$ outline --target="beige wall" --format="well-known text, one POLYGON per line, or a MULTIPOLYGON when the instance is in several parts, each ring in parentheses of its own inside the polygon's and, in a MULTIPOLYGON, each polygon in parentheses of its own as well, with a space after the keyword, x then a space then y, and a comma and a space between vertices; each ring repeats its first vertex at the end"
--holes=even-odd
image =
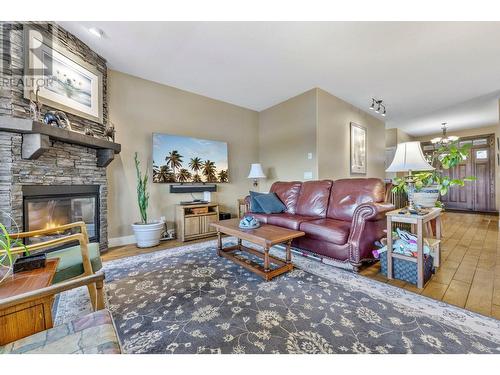
POLYGON ((385 123, 380 120, 321 89, 315 88, 261 112, 259 123, 259 159, 268 172, 268 178, 261 183, 261 190, 267 190, 275 180, 306 180, 305 172, 312 172, 312 179, 334 179, 363 176, 350 174, 350 122, 355 122, 367 128, 368 146, 368 163, 366 177, 377 177, 384 178, 385 142, 385 123), (309 152, 313 158, 308 159, 309 152))
MULTIPOLYGON (((250 164, 258 161, 258 113, 253 111, 167 86, 158 84, 111 70, 108 75, 109 109, 110 120, 116 125, 116 141, 122 144, 122 151, 108 167, 109 190, 108 211, 109 239, 132 235, 130 224, 138 220, 139 216, 136 200, 136 179, 133 155, 137 151, 144 166, 148 165, 148 172, 151 177, 152 151, 152 132, 175 134, 228 142, 230 184, 218 184, 219 193, 213 193, 215 200, 221 203, 221 210, 236 213, 236 200, 248 193, 252 183, 247 179, 250 164)), ((149 214, 151 218, 166 217, 171 228, 174 217, 174 205, 182 200, 190 200, 190 195, 169 193, 169 184, 151 184, 150 189, 151 194, 149 214)))
POLYGON ((356 177, 373 177, 384 178, 385 144, 385 123, 371 115, 323 90, 318 89, 318 110, 317 133, 318 173, 320 179, 334 179, 356 177), (363 126, 367 129, 367 175, 350 174, 350 121, 363 126))
POLYGON ((283 181, 304 180, 304 172, 312 172, 312 179, 318 179, 316 147, 316 102, 317 90, 313 89, 260 112, 259 117, 259 156, 267 177, 260 185, 260 191, 267 191, 273 182, 279 180, 283 181), (308 153, 312 153, 312 159, 308 159, 308 153))
POLYGON ((385 143, 386 147, 396 147, 398 143, 409 142, 414 140, 414 138, 398 128, 392 128, 390 129, 386 129, 385 136, 385 143))

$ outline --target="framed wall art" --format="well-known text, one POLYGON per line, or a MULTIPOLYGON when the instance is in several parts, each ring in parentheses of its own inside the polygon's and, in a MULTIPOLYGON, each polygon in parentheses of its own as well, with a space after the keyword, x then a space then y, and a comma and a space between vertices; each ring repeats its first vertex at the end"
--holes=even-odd
POLYGON ((350 125, 350 174, 367 174, 367 133, 366 128, 358 124, 351 122, 350 125))
POLYGON ((54 37, 25 25, 24 32, 24 68, 25 82, 32 82, 32 84, 24 84, 24 97, 33 100, 38 89, 38 98, 40 102, 48 106, 103 124, 103 80, 102 73, 98 71, 96 67, 86 62, 81 58, 56 42, 54 37))

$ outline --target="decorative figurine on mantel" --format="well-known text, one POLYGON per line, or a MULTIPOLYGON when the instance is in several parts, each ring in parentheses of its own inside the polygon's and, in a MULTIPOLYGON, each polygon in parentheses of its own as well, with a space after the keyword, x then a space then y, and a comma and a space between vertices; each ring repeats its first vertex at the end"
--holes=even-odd
POLYGON ((35 95, 35 100, 30 99, 30 104, 29 106, 32 119, 37 122, 41 120, 41 111, 43 106, 42 103, 40 103, 38 95, 40 87, 37 87, 35 95))
POLYGON ((94 131, 89 127, 86 127, 84 133, 85 135, 94 137, 95 135, 94 131))
POLYGON ((67 116, 64 112, 60 111, 47 111, 44 116, 43 121, 45 124, 57 127, 63 129, 71 130, 71 125, 67 116))
POLYGON ((110 125, 106 126, 105 133, 104 131, 104 136, 109 140, 113 142, 115 142, 115 134, 116 132, 114 124, 111 122, 110 121, 110 125))

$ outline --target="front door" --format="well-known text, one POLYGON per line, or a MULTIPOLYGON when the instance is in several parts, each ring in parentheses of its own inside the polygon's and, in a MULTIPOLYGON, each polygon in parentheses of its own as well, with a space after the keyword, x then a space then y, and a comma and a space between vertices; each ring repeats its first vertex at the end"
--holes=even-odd
POLYGON ((465 187, 452 187, 446 195, 440 198, 446 209, 477 211, 495 211, 495 154, 494 135, 469 138, 460 138, 460 144, 471 143, 471 148, 467 160, 459 165, 442 173, 453 179, 457 178, 461 179, 468 176, 475 176, 477 179, 471 182, 465 182, 465 187))

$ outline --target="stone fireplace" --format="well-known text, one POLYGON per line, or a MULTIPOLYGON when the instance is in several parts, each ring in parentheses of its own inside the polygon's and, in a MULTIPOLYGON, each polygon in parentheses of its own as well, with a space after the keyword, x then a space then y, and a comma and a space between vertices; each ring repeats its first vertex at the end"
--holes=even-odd
POLYGON ((21 158, 22 134, 0 132, 0 155, 2 159, 0 166, 0 209, 2 222, 14 229, 15 224, 24 230, 37 229, 43 224, 39 220, 44 216, 45 225, 63 224, 63 220, 78 221, 83 219, 90 224, 89 231, 94 230, 93 240, 99 240, 101 250, 107 250, 107 188, 106 167, 97 167, 97 149, 56 141, 52 141, 52 147, 46 151, 36 160, 29 160, 21 158), (89 212, 92 208, 95 212, 93 217, 89 212), (7 221, 6 217, 10 217, 11 223, 7 221))
MULTIPOLYGON (((0 43, 3 53, 0 57, 1 82, 21 82, 7 85, 0 83, 0 221, 13 231, 37 229, 41 226, 54 225, 67 221, 83 220, 88 222, 88 229, 92 239, 99 241, 101 250, 107 250, 107 195, 108 191, 105 167, 120 150, 119 145, 105 140, 104 133, 108 123, 107 90, 107 72, 106 61, 76 37, 52 22, 30 23, 30 27, 36 28, 45 33, 53 35, 57 43, 99 70, 103 78, 103 123, 96 122, 68 113, 67 114, 74 132, 52 128, 44 124, 32 122, 28 100, 24 98, 23 80, 15 79, 24 76, 24 64, 23 24, 0 22, 0 43), (43 148, 32 157, 27 157, 23 149, 29 148, 34 138, 42 141, 43 148), (85 129, 91 129, 95 136, 84 136, 85 129)), ((44 105, 41 112, 58 109, 44 105)))

